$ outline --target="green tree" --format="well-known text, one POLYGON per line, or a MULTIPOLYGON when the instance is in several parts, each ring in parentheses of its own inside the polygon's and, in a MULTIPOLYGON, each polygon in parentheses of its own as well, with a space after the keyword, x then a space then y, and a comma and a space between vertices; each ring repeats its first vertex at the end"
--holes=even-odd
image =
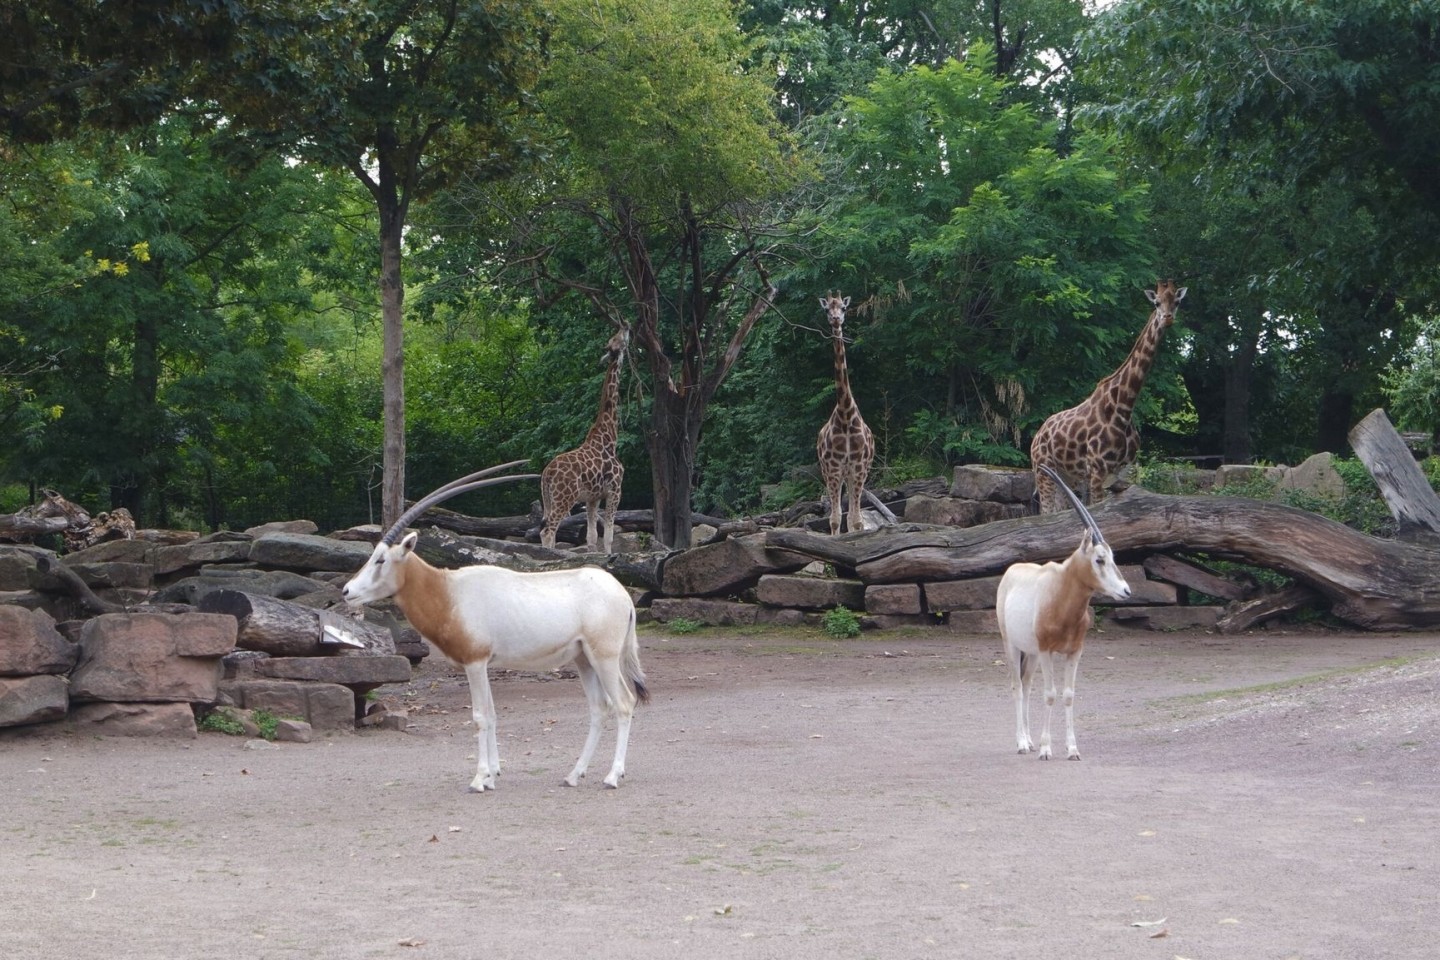
MULTIPOLYGON (((1258 244, 1234 242, 1210 311, 1216 326, 1264 314, 1265 324, 1245 319, 1243 327, 1272 332, 1270 348, 1285 351, 1278 366, 1294 375, 1293 393, 1307 397, 1314 412, 1313 445, 1339 451, 1358 411, 1378 396, 1381 375, 1399 348, 1412 339, 1411 319, 1428 311, 1434 299, 1440 188, 1433 175, 1433 159, 1440 144, 1440 59, 1435 56, 1440 7, 1403 0, 1267 0, 1263 3, 1132 0, 1106 10, 1085 45, 1088 87, 1098 98, 1090 114, 1120 131, 1135 155, 1198 187, 1193 205, 1235 222, 1248 204, 1267 216, 1259 223, 1273 237, 1258 244)), ((1243 449, 1227 436, 1227 453, 1243 449)), ((1222 329, 1211 343, 1226 341, 1222 329)))
POLYGON ((754 55, 753 42, 737 29, 729 0, 582 3, 558 2, 552 62, 540 95, 561 146, 545 176, 530 183, 526 211, 516 210, 511 263, 539 294, 542 308, 565 294, 582 296, 607 322, 631 324, 632 340, 648 371, 651 406, 645 440, 651 459, 657 538, 671 547, 690 545, 693 471, 707 407, 734 367, 752 331, 775 295, 767 264, 775 255, 777 215, 767 204, 782 194, 801 172, 788 138, 773 115, 771 89, 763 75, 745 68, 754 55))
MULTIPOLYGON (((1055 127, 1028 105, 1008 101, 989 48, 977 42, 966 61, 878 76, 865 95, 847 100, 830 138, 839 171, 833 206, 821 211, 813 266, 797 275, 812 287, 840 286, 855 297, 856 383, 865 410, 881 409, 904 426, 909 453, 955 460, 1020 458, 1021 436, 1053 411, 1077 402, 1125 356, 1146 312, 1137 287, 1155 277, 1144 246, 1147 202, 1144 184, 1126 183, 1108 156, 1112 145, 1096 137, 1081 137, 1064 156, 1054 148, 1055 127)), ((1148 392, 1168 390, 1165 376, 1153 376, 1148 392)))
POLYGON ((324 167, 350 172, 371 195, 378 213, 379 285, 383 330, 384 434, 383 514, 386 525, 398 518, 404 503, 405 437, 403 237, 411 206, 461 178, 481 180, 508 174, 531 154, 524 126, 532 86, 544 62, 545 19, 540 7, 515 0, 367 0, 363 2, 305 4, 273 16, 269 9, 257 13, 233 65, 216 78, 212 95, 244 131, 262 131, 266 139, 324 167))
POLYGON ((291 358, 284 320, 307 307, 310 295, 302 274, 307 222, 334 194, 311 173, 273 159, 241 171, 217 161, 185 114, 89 155, 68 150, 69 166, 55 170, 56 181, 68 184, 70 216, 30 243, 77 278, 60 286, 43 282, 19 299, 13 321, 24 356, 56 358, 31 384, 40 409, 56 412, 42 442, 15 450, 6 468, 13 476, 64 479, 78 490, 104 489, 111 506, 125 506, 140 520, 154 517, 167 523, 172 506, 187 504, 194 488, 186 476, 189 457, 214 458, 228 425, 258 418, 302 438, 312 411, 296 396, 286 370, 291 358))

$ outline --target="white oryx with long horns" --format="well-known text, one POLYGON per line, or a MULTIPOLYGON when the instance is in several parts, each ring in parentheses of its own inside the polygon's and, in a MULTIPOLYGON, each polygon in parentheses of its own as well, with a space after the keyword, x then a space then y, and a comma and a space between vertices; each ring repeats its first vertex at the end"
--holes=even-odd
POLYGON ((1089 600, 1098 591, 1122 600, 1130 596, 1130 588, 1116 566, 1112 550, 1088 510, 1063 479, 1048 466, 1040 466, 1068 496, 1087 528, 1078 548, 1062 563, 1014 563, 1005 571, 997 590, 996 611, 1010 676, 1016 715, 1018 752, 1024 754, 1034 748, 1029 733, 1029 689, 1036 661, 1041 667, 1045 690, 1046 714, 1039 744, 1039 759, 1048 760, 1051 755, 1050 721, 1056 695, 1054 662, 1057 657, 1063 664, 1065 673, 1063 696, 1066 718, 1067 759, 1080 760, 1075 734, 1073 705, 1075 681, 1085 636, 1092 620, 1089 600))
POLYGON ((412 626, 466 672, 472 696, 472 713, 477 729, 477 772, 469 790, 477 792, 495 788, 500 766, 494 705, 487 668, 548 671, 574 662, 589 704, 590 728, 581 755, 564 782, 573 787, 584 776, 599 741, 606 713, 613 711, 617 718, 617 740, 613 764, 603 783, 617 788, 624 772, 633 707, 649 699, 639 659, 635 609, 629 593, 611 574, 597 567, 527 573, 485 564, 453 570, 436 569, 416 554, 417 532, 401 535, 407 526, 435 503, 492 484, 536 477, 532 475, 493 476, 525 461, 518 461, 485 469, 445 485, 413 504, 384 535, 369 558, 342 590, 343 597, 353 606, 393 597, 412 626))

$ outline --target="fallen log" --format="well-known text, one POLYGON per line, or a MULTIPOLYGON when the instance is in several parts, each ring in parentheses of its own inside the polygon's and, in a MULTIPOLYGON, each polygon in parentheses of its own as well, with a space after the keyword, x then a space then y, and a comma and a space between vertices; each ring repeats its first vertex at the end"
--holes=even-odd
POLYGON ((1320 594, 1308 587, 1296 583, 1274 592, 1265 594, 1248 601, 1232 604, 1216 624, 1221 633, 1230 634, 1242 632, 1265 620, 1310 606, 1320 599, 1320 594))
POLYGON ((202 597, 197 609, 205 613, 229 614, 238 621, 237 647, 281 657, 317 656, 336 652, 341 645, 326 641, 323 632, 327 624, 338 627, 363 646, 365 654, 383 656, 394 655, 396 648, 391 630, 332 611, 325 611, 272 597, 235 590, 216 590, 202 597))
MULTIPOLYGON (((1316 514, 1273 503, 1233 497, 1159 495, 1133 488, 1094 507, 1092 513, 1117 553, 1185 552, 1238 561, 1280 572, 1326 597, 1335 616, 1365 629, 1413 629, 1440 626, 1440 578, 1433 573, 1440 563, 1440 548, 1373 538, 1316 514)), ((766 533, 766 546, 797 551, 851 570, 866 584, 963 579, 998 574, 1014 562, 1059 560, 1073 550, 1082 529, 1077 519, 1070 512, 1002 521, 969 528, 927 527, 911 524, 835 537, 780 528, 766 533)))

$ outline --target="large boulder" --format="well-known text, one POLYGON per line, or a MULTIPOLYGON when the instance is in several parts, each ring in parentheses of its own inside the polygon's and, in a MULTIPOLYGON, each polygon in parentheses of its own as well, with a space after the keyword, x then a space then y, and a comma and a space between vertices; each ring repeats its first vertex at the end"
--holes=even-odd
POLYGON ((249 560, 264 566, 313 571, 329 571, 346 572, 355 571, 364 564, 373 551, 373 547, 362 543, 309 534, 287 533, 269 533, 254 540, 249 550, 249 560))
MULTIPOLYGON (((1033 472, 1027 469, 981 465, 960 465, 955 468, 949 494, 953 497, 974 500, 982 500, 1029 505, 1034 493, 1034 481, 1033 472)), ((908 512, 907 508, 906 520, 912 520, 908 512)))
POLYGON ((80 634, 80 661, 72 676, 71 698, 77 701, 147 702, 213 702, 216 698, 221 658, 235 647, 237 625, 233 617, 195 613, 176 615, 142 613, 105 614, 87 621, 80 634))
POLYGON ((68 673, 76 664, 79 649, 63 637, 57 629, 54 620, 44 611, 26 609, 18 606, 0 606, 0 676, 21 676, 68 673))
POLYGON ((52 675, 41 675, 19 678, 0 678, 0 727, 24 725, 63 719, 66 715, 69 703, 67 683, 63 677, 52 675))
POLYGON ((662 577, 662 593, 668 597, 723 595, 751 586, 764 574, 793 572, 807 566, 813 558, 787 550, 766 548, 764 533, 738 538, 731 538, 675 554, 666 559, 662 577))
POLYGON ((188 703, 124 703, 99 702, 78 705, 71 715, 71 720, 77 728, 83 728, 87 733, 110 736, 139 737, 172 737, 193 740, 198 734, 193 710, 188 703))

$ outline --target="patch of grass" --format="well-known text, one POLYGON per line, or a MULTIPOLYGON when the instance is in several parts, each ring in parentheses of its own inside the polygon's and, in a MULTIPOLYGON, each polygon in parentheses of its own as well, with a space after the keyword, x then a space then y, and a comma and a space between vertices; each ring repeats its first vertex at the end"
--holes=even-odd
POLYGON ((1353 676, 1388 669, 1394 669, 1414 662, 1419 658, 1411 656, 1399 656, 1371 663, 1333 669, 1290 679, 1244 687, 1182 695, 1154 702, 1155 706, 1166 705, 1206 704, 1221 700, 1233 700, 1280 692, 1346 676, 1353 676))
POLYGON ((668 621, 666 625, 671 632, 681 635, 685 635, 692 634, 700 630, 704 625, 700 622, 689 618, 681 617, 677 617, 668 621))

